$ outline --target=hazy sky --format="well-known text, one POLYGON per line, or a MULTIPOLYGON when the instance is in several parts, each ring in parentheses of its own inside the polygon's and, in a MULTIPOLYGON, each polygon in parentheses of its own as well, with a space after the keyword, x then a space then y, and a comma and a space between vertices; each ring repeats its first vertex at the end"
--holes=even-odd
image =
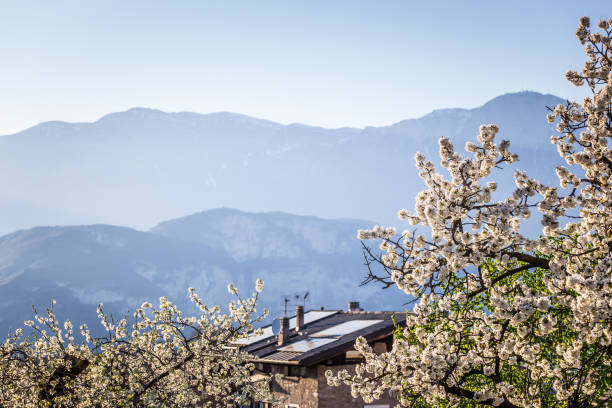
POLYGON ((0 134, 12 133, 46 120, 92 121, 105 114, 139 105, 170 111, 190 110, 199 112, 232 111, 285 123, 298 122, 329 127, 383 125, 424 114, 438 107, 475 107, 502 93, 529 90, 578 99, 582 94, 565 81, 562 74, 569 68, 581 68, 584 53, 573 36, 579 15, 589 15, 594 20, 612 15, 610 1, 472 1, 243 1, 18 1, 0 1, 0 134))

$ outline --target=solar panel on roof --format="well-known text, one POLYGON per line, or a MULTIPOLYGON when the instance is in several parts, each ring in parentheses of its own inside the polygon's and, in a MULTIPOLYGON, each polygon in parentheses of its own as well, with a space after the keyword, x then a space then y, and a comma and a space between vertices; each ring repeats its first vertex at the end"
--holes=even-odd
MULTIPOLYGON (((309 311, 304 314, 304 323, 307 324, 338 313, 338 311, 309 311)), ((290 320, 290 327, 296 328, 295 327, 295 317, 290 320)))
MULTIPOLYGON (((274 336, 271 326, 267 326, 263 328, 263 334, 259 336, 251 336, 240 339, 235 342, 235 344, 242 345, 248 345, 253 344, 266 339, 270 338, 274 336)), ((304 323, 307 324, 324 318, 332 315, 338 313, 338 311, 320 311, 317 310, 313 311, 309 311, 304 314, 304 323)), ((289 324, 291 330, 295 329, 296 325, 296 317, 291 317, 289 324)))
POLYGON ((278 350, 285 351, 302 352, 306 352, 322 346, 329 343, 336 341, 338 339, 332 338, 308 338, 282 347, 278 350))
POLYGON ((374 325, 383 321, 384 320, 351 320, 331 327, 310 335, 313 337, 338 337, 343 336, 368 327, 374 325))
POLYGON ((302 354, 300 353, 284 351, 276 351, 272 353, 263 357, 264 359, 268 360, 285 361, 289 360, 294 357, 299 356, 302 354))

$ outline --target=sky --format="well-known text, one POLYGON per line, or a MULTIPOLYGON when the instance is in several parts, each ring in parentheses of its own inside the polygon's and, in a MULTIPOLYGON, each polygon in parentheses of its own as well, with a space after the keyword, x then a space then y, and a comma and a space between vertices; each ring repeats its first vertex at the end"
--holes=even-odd
POLYGON ((563 75, 567 69, 581 69, 585 57, 574 35, 579 16, 588 15, 594 21, 612 16, 610 1, 407 1, 169 1, 62 1, 0 1, 0 135, 14 133, 44 121, 55 120, 75 122, 94 121, 106 114, 139 106, 169 111, 234 112, 284 123, 302 123, 334 128, 388 125, 404 119, 418 117, 438 108, 458 107, 473 108, 502 93, 530 90, 580 100, 585 92, 568 84, 563 75))

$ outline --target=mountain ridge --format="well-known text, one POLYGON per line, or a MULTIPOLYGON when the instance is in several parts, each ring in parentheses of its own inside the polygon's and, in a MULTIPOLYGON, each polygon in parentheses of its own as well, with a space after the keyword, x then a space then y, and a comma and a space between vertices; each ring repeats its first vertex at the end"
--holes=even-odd
POLYGON ((408 121, 414 121, 441 114, 442 113, 451 113, 457 111, 467 111, 478 110, 502 102, 515 99, 522 96, 535 96, 541 98, 555 98, 562 102, 566 100, 552 94, 544 94, 533 91, 520 91, 516 92, 509 92, 495 97, 474 108, 470 108, 454 107, 435 109, 428 113, 418 117, 404 119, 387 125, 356 127, 351 126, 329 127, 308 124, 300 122, 283 123, 235 112, 223 111, 219 111, 204 113, 192 111, 165 111, 161 109, 137 106, 121 111, 108 113, 103 115, 96 120, 89 122, 75 122, 56 120, 41 122, 35 125, 10 134, 0 135, 0 138, 5 137, 16 136, 35 128, 42 127, 64 125, 73 125, 77 126, 98 124, 99 123, 114 119, 116 117, 137 115, 141 117, 164 116, 168 117, 175 116, 195 116, 199 118, 220 118, 228 120, 241 120, 253 123, 265 124, 275 127, 299 127, 314 128, 324 130, 341 130, 362 131, 369 128, 375 129, 392 127, 408 121))
MULTIPOLYGON (((412 199, 423 186, 413 166, 413 155, 418 151, 435 160, 438 154, 437 139, 448 135, 460 151, 466 140, 474 140, 482 123, 499 123, 499 138, 512 140, 511 149, 520 155, 518 167, 544 182, 556 182, 556 174, 546 171, 561 163, 549 139, 555 128, 546 121, 546 107, 563 101, 553 96, 527 92, 501 96, 475 109, 437 110, 432 114, 382 127, 328 129, 303 125, 285 125, 235 114, 166 113, 146 108, 135 108, 126 113, 110 114, 92 124, 64 124, 54 122, 0 138, 0 185, 4 186, 0 208, 4 215, 0 223, 0 233, 49 224, 115 224, 146 230, 159 222, 206 208, 238 207, 255 213, 274 209, 293 214, 311 214, 326 218, 375 219, 384 224, 398 223, 395 215, 398 209, 411 207, 412 199)), ((512 181, 511 174, 499 191, 506 191, 512 181)))
POLYGON ((280 295, 289 295, 305 290, 312 291, 312 306, 343 308, 348 301, 358 299, 369 308, 398 308, 404 301, 400 291, 381 298, 376 286, 358 287, 365 273, 362 263, 360 242, 356 237, 356 229, 363 227, 359 221, 355 223, 281 213, 256 214, 237 210, 220 209, 191 214, 197 218, 167 221, 166 225, 175 224, 172 234, 138 231, 125 227, 100 224, 96 225, 37 227, 0 236, 0 333, 19 326, 32 315, 31 305, 42 311, 52 300, 56 300, 60 320, 69 317, 75 323, 85 322, 95 327, 95 304, 103 302, 106 310, 118 316, 136 308, 144 301, 155 303, 160 296, 167 296, 187 313, 198 313, 187 299, 187 288, 193 286, 208 304, 226 305, 230 298, 225 286, 232 281, 244 295, 251 294, 256 277, 266 281, 260 307, 268 307, 276 317, 280 311, 280 295), (240 258, 240 243, 234 239, 240 235, 252 237, 275 251, 247 251, 248 258, 240 258), (194 239, 186 225, 199 218, 201 222, 192 226, 207 229, 216 231, 213 221, 231 231, 225 234, 215 234, 194 239), (333 232, 336 240, 319 240, 319 247, 314 247, 304 238, 303 231, 308 231, 311 237, 328 236, 333 232), (236 216, 249 218, 249 223, 234 223, 236 216))
POLYGON ((194 243, 204 243, 215 248, 220 247, 238 262, 248 262, 254 258, 267 259, 292 259, 298 257, 347 253, 351 250, 341 238, 356 237, 355 225, 372 226, 372 221, 359 220, 325 219, 313 216, 296 215, 278 211, 270 212, 251 213, 229 208, 220 208, 205 211, 174 219, 165 221, 150 229, 149 232, 194 243), (282 247, 274 246, 281 236, 282 247), (218 240, 226 243, 217 247, 218 240))

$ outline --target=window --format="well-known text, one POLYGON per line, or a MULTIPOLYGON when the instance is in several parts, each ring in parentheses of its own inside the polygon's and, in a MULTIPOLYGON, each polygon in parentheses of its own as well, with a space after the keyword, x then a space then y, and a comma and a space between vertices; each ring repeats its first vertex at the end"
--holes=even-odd
POLYGON ((306 377, 306 367, 294 366, 289 366, 288 369, 288 374, 289 376, 298 377, 306 377))
POLYGON ((298 404, 288 404, 284 406, 286 407, 284 408, 300 408, 298 404))
POLYGON ((277 374, 288 375, 288 366, 284 365, 272 365, 271 367, 271 371, 269 371, 273 374, 277 374))

